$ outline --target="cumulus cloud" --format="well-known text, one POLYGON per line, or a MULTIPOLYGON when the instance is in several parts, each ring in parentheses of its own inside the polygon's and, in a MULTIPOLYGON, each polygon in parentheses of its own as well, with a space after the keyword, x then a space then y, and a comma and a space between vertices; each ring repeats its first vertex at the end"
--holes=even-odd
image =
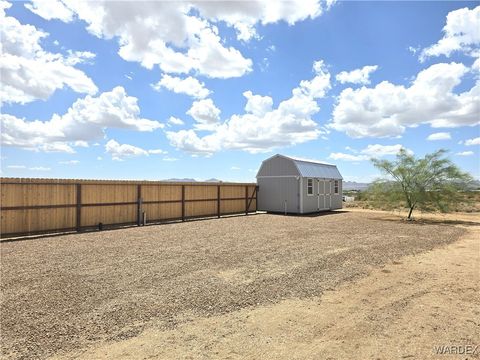
POLYGON ((458 156, 470 156, 474 155, 474 152, 472 151, 462 151, 464 152, 459 152, 455 154, 458 156))
POLYGON ((480 145, 480 137, 476 137, 478 138, 474 138, 465 140, 464 144, 467 146, 480 145))
POLYGON ((41 47, 41 42, 48 34, 31 25, 21 24, 17 19, 6 15, 5 10, 10 8, 11 4, 1 0, 0 5, 0 38, 2 39, 0 47, 0 73, 2 80, 2 84, 0 88, 0 103, 17 103, 24 104, 38 99, 46 101, 57 89, 61 89, 66 86, 79 93, 95 94, 98 89, 92 80, 82 71, 73 66, 95 56, 89 52, 70 52, 66 57, 61 54, 47 52, 41 47))
POLYGON ((116 141, 112 139, 107 142, 105 146, 106 153, 111 155, 113 160, 120 161, 126 158, 137 157, 137 156, 148 155, 147 151, 141 148, 132 145, 126 144, 121 144, 116 141))
POLYGON ((184 121, 178 118, 172 116, 168 119, 168 123, 172 125, 184 125, 184 121))
POLYGON ((434 133, 430 134, 427 138, 427 140, 431 141, 446 140, 450 140, 451 138, 451 137, 450 133, 446 132, 437 132, 439 133, 434 133))
POLYGON ((116 140, 112 139, 106 143, 105 147, 106 153, 111 154, 112 160, 119 161, 123 161, 124 159, 141 156, 148 156, 151 154, 159 155, 157 154, 166 154, 167 152, 161 149, 156 149, 146 150, 142 148, 128 144, 119 144, 116 140))
POLYGON ((211 132, 203 137, 199 136, 193 128, 176 132, 166 132, 172 146, 192 154, 210 155, 220 150, 231 149, 243 150, 253 153, 269 151, 275 148, 294 145, 316 139, 324 132, 312 118, 320 109, 315 99, 325 96, 331 86, 330 81, 330 75, 322 61, 314 63, 313 68, 315 75, 311 80, 304 80, 300 82, 299 86, 293 89, 291 98, 281 101, 277 108, 272 108, 273 100, 267 96, 254 95, 250 90, 243 93, 247 101, 244 114, 235 114, 221 124, 218 118, 219 112, 207 117, 214 126, 210 127, 211 132))
POLYGON ((47 1, 43 0, 31 0, 31 3, 25 4, 25 7, 36 14, 43 18, 47 20, 56 19, 66 22, 73 21, 73 12, 59 0, 51 0, 47 1))
POLYGON ((247 101, 245 107, 245 111, 254 115, 260 117, 264 115, 272 110, 273 102, 272 98, 268 96, 255 95, 250 91, 245 91, 243 94, 247 101))
MULTIPOLYGON (((391 145, 387 145, 373 144, 374 145, 369 145, 361 151, 361 153, 366 154, 372 157, 379 157, 389 155, 396 155, 404 147, 400 144, 391 145)), ((405 149, 408 153, 413 154, 413 152, 409 149, 405 149)))
POLYGON ((349 161, 356 162, 367 160, 371 159, 370 158, 369 156, 363 155, 350 154, 346 153, 334 152, 329 155, 329 158, 335 160, 349 161))
POLYGON ((374 65, 372 66, 365 66, 361 69, 357 69, 347 72, 348 71, 343 71, 336 75, 336 80, 343 84, 346 83, 360 84, 365 85, 370 84, 370 77, 369 79, 371 73, 377 70, 378 66, 374 65))
POLYGON ((190 76, 183 79, 179 77, 175 77, 165 74, 164 74, 159 82, 153 85, 153 88, 158 91, 162 88, 165 88, 176 93, 183 94, 199 99, 202 99, 208 96, 211 92, 206 88, 204 83, 190 76))
POLYGON ((350 136, 355 138, 368 137, 393 137, 402 135, 407 127, 414 127, 425 122, 436 128, 443 127, 473 126, 480 123, 478 116, 480 109, 480 82, 476 83, 471 89, 459 94, 453 92, 454 88, 461 83, 461 79, 470 70, 462 64, 453 62, 435 64, 419 72, 415 79, 409 87, 393 84, 385 80, 372 88, 363 87, 356 89, 348 88, 343 90, 338 97, 333 112, 333 118, 329 126, 334 129, 345 132, 350 136))
POLYGON ((82 146, 88 141, 104 138, 106 128, 120 128, 141 131, 151 131, 163 127, 161 123, 140 117, 140 110, 135 97, 128 96, 122 87, 116 87, 112 91, 103 93, 97 97, 87 96, 74 102, 64 115, 54 114, 49 121, 34 120, 30 121, 7 114, 1 114, 1 141, 3 146, 12 146, 41 151, 75 152, 70 146, 82 146))
POLYGON ((242 55, 238 49, 225 45, 215 24, 221 22, 236 30, 238 39, 245 41, 258 37, 255 29, 258 24, 264 25, 284 21, 291 25, 308 18, 315 18, 331 6, 330 1, 325 5, 318 0, 258 1, 228 1, 222 2, 192 1, 188 2, 160 1, 145 2, 140 5, 124 1, 117 2, 109 1, 80 2, 76 0, 55 0, 59 8, 52 11, 52 2, 44 1, 37 1, 27 7, 47 20, 55 18, 67 22, 76 19, 83 20, 87 25, 87 30, 97 37, 109 39, 118 39, 120 56, 125 60, 139 62, 145 67, 150 69, 157 64, 162 71, 169 73, 188 73, 192 71, 211 77, 220 78, 239 77, 252 70, 252 61, 242 55))
POLYGON ((443 29, 443 37, 436 43, 422 50, 420 54, 420 61, 425 61, 428 57, 444 55, 448 57, 453 53, 458 51, 471 54, 472 50, 480 44, 480 32, 478 29, 480 22, 480 6, 470 10, 467 7, 449 12, 446 19, 446 23, 443 29))
POLYGON ((396 155, 403 147, 408 153, 413 154, 413 152, 409 149, 405 149, 401 144, 389 145, 374 144, 370 144, 365 148, 359 151, 347 147, 347 150, 351 151, 355 154, 336 152, 330 154, 329 158, 336 160, 350 161, 355 162, 370 160, 372 158, 378 158, 390 155, 396 155))
POLYGON ((291 25, 309 18, 313 19, 321 15, 324 9, 328 9, 331 4, 323 4, 319 1, 315 0, 291 1, 256 1, 228 2, 224 4, 216 2, 197 2, 195 3, 199 10, 201 15, 213 21, 224 21, 227 25, 236 29, 238 40, 247 41, 258 36, 255 27, 258 22, 264 25, 275 23, 280 21, 284 21, 291 25))
POLYGON ((161 149, 152 149, 147 151, 149 152, 147 153, 152 154, 156 154, 154 155, 163 154, 167 154, 168 152, 161 149))
POLYGON ((218 123, 220 119, 220 115, 221 111, 215 105, 211 99, 206 99, 193 102, 192 106, 186 113, 195 119, 197 123, 195 126, 198 129, 205 130, 214 129, 218 123))

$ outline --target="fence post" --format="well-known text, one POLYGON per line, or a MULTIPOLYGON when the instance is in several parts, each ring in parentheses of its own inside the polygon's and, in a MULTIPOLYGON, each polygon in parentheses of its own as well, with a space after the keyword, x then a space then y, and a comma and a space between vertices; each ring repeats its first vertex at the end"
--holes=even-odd
POLYGON ((249 206, 248 201, 248 185, 246 185, 245 188, 245 214, 248 215, 248 210, 249 206))
POLYGON ((221 216, 221 190, 220 185, 217 185, 217 217, 220 218, 221 216))
POLYGON ((142 197, 141 186, 139 183, 137 186, 137 226, 141 226, 142 222, 142 197))
POLYGON ((185 221, 185 185, 182 185, 182 221, 185 221))
POLYGON ((255 187, 255 212, 258 212, 258 195, 259 187, 257 184, 255 187))
POLYGON ((79 232, 81 231, 81 199, 82 195, 81 188, 81 184, 76 184, 76 231, 79 232))

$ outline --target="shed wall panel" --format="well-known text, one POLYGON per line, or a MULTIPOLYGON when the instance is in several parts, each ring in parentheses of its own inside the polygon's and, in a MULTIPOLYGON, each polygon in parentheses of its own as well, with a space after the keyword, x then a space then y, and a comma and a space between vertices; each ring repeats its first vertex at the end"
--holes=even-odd
POLYGON ((299 205, 299 180, 295 177, 279 177, 275 178, 258 178, 258 184, 259 188, 258 195, 258 210, 277 212, 285 212, 285 201, 286 203, 286 209, 288 213, 299 213, 300 210, 299 205))
POLYGON ((303 213, 308 213, 326 210, 342 209, 342 181, 339 179, 339 190, 338 194, 334 194, 334 179, 313 178, 314 190, 314 195, 307 195, 307 188, 308 178, 304 178, 303 185, 303 213))

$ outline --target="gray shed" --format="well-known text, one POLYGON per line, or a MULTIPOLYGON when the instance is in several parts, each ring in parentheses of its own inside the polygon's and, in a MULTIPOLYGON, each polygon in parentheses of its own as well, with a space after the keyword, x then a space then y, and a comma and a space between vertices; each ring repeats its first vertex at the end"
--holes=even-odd
POLYGON ((264 211, 303 214, 342 208, 342 176, 335 165, 324 163, 318 161, 302 159, 277 154, 263 161, 257 174, 258 194, 258 209, 264 211))

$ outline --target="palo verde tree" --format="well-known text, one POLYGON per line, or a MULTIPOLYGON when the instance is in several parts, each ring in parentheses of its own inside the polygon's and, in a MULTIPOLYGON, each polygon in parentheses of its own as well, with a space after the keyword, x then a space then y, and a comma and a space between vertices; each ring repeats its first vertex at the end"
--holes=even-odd
POLYGON ((390 178, 377 181, 371 186, 370 193, 374 201, 381 201, 385 204, 392 206, 402 204, 409 209, 407 220, 411 220, 414 209, 420 209, 426 211, 438 210, 442 212, 448 211, 449 207, 461 198, 461 191, 465 190, 468 183, 473 180, 470 175, 462 171, 446 157, 447 150, 441 149, 422 158, 417 158, 402 148, 394 161, 372 159, 373 165, 390 178))

